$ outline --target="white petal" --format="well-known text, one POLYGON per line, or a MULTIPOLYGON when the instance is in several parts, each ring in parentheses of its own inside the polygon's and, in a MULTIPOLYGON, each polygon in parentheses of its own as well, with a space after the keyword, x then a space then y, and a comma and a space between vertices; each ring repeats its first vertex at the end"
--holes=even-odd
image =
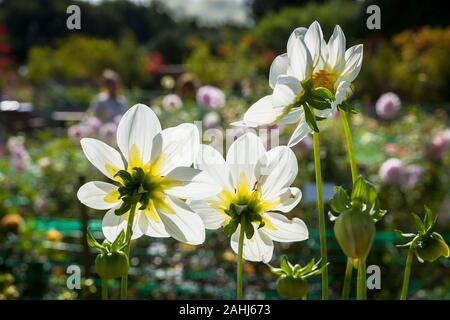
POLYGON ((107 166, 120 170, 124 169, 124 165, 121 157, 118 151, 106 144, 99 140, 90 138, 85 138, 80 141, 84 153, 87 159, 99 170, 106 176, 114 180, 113 176, 110 171, 107 170, 107 166))
POLYGON ((225 214, 218 211, 214 208, 205 200, 188 200, 187 203, 195 213, 199 215, 204 223, 205 227, 208 229, 215 230, 221 227, 226 218, 225 214))
POLYGON ((272 199, 278 195, 280 191, 290 186, 295 179, 298 172, 298 166, 296 157, 293 151, 288 147, 284 146, 280 146, 274 148, 267 152, 267 163, 261 170, 261 185, 263 198, 268 199, 272 199))
POLYGON ((336 72, 340 72, 343 67, 345 63, 345 51, 346 41, 345 36, 341 28, 337 25, 334 29, 333 33, 329 41, 328 46, 329 55, 328 60, 329 66, 336 72))
POLYGON ((152 141, 155 135, 161 131, 161 125, 156 115, 148 106, 141 104, 137 104, 128 110, 120 120, 117 131, 117 143, 122 153, 127 160, 129 159, 129 152, 133 144, 136 145, 142 157, 143 163, 147 163, 150 159, 152 150, 152 141))
POLYGON ((286 53, 281 55, 280 55, 275 58, 271 65, 269 73, 269 84, 272 89, 273 89, 276 83, 278 76, 287 74, 286 73, 289 65, 289 61, 286 53))
POLYGON ((232 179, 230 171, 228 165, 225 161, 222 155, 214 148, 208 145, 201 144, 199 151, 196 158, 194 162, 195 167, 208 173, 214 181, 218 184, 223 188, 230 190, 234 189, 232 179))
POLYGON ((322 110, 315 110, 315 115, 319 117, 326 118, 328 118, 334 115, 335 108, 332 106, 336 105, 332 103, 330 108, 322 110))
MULTIPOLYGON (((111 208, 105 215, 102 221, 102 230, 105 237, 109 242, 113 242, 122 230, 126 231, 128 221, 124 219, 124 215, 119 216, 115 215, 115 208, 111 208)), ((140 228, 138 223, 139 217, 139 211, 137 211, 134 221, 132 231, 133 231, 132 236, 132 240, 136 239, 142 236, 142 232, 140 228)))
POLYGON ((92 181, 94 182, 89 182, 80 187, 77 193, 78 199, 85 205, 91 208, 100 210, 104 210, 113 208, 120 204, 120 200, 113 202, 105 202, 105 196, 117 190, 119 188, 112 184, 104 182, 98 181, 92 181))
POLYGON ((320 25, 317 21, 314 21, 310 26, 307 31, 304 37, 304 40, 307 47, 310 52, 314 66, 318 63, 320 57, 321 51, 321 41, 323 38, 323 34, 320 25))
POLYGON ((302 119, 303 113, 304 113, 303 108, 297 107, 296 108, 292 108, 287 115, 286 115, 278 122, 281 124, 292 124, 297 123, 302 119))
POLYGON ((356 78, 360 71, 362 63, 363 55, 363 45, 361 44, 352 47, 348 49, 345 53, 345 65, 344 69, 340 76, 349 82, 351 82, 356 78))
POLYGON ((251 186, 255 181, 255 169, 259 161, 265 156, 266 152, 264 145, 260 138, 253 133, 249 132, 241 136, 235 141, 231 145, 227 153, 226 162, 229 166, 233 180, 233 185, 236 186, 239 177, 241 173, 245 174, 251 186))
POLYGON ((166 190, 165 193, 183 199, 204 199, 215 195, 221 191, 221 186, 214 181, 208 173, 200 170, 188 167, 178 167, 168 173, 166 177, 171 180, 175 180, 177 185, 166 190))
POLYGON ((276 207, 272 210, 277 211, 281 211, 286 213, 291 211, 297 206, 300 201, 302 197, 302 193, 300 189, 295 187, 290 187, 292 188, 287 188, 281 191, 278 195, 279 198, 281 203, 276 207))
POLYGON ((195 245, 203 243, 205 239, 205 226, 200 216, 193 212, 187 204, 180 200, 172 197, 167 197, 168 204, 174 209, 176 213, 168 213, 160 212, 160 217, 164 224, 166 231, 175 239, 181 242, 195 245))
POLYGON ((198 151, 199 145, 199 135, 198 128, 192 124, 184 123, 174 127, 165 129, 155 137, 153 142, 154 148, 152 155, 153 159, 162 154, 163 158, 163 162, 161 170, 161 175, 165 175, 174 169, 181 166, 187 167, 191 166, 198 151))
POLYGON ((290 57, 292 53, 294 45, 295 42, 299 40, 297 39, 304 39, 304 37, 307 31, 307 28, 303 27, 298 27, 292 32, 288 40, 287 45, 287 53, 288 57, 290 57))
POLYGON ((308 239, 309 235, 308 230, 306 224, 302 220, 298 218, 294 218, 290 220, 282 214, 272 212, 268 212, 263 215, 270 222, 271 226, 267 225, 262 228, 262 231, 269 236, 272 240, 280 242, 287 242, 302 241, 308 239))
POLYGON ((275 109, 280 111, 277 112, 284 112, 285 108, 293 104, 297 96, 302 93, 302 88, 299 81, 296 77, 288 76, 279 76, 272 95, 272 103, 275 109))
POLYGON ((267 95, 256 102, 247 110, 244 116, 244 122, 250 124, 257 126, 265 125, 269 125, 277 121, 277 119, 284 113, 284 108, 288 105, 284 105, 280 108, 275 108, 272 102, 273 100, 271 95, 267 95))
POLYGON ((293 42, 292 52, 289 56, 289 62, 290 68, 288 68, 288 75, 295 76, 300 82, 310 77, 313 69, 313 63, 311 55, 303 40, 304 39, 296 39, 298 40, 293 42))
POLYGON ((291 147, 295 145, 305 138, 311 131, 310 127, 309 126, 303 117, 300 121, 300 122, 294 131, 288 143, 288 146, 291 147))
MULTIPOLYGON (((331 113, 328 117, 335 114, 337 110, 337 105, 341 104, 342 102, 346 100, 351 92, 351 83, 348 81, 340 79, 337 80, 338 83, 335 95, 335 99, 332 103, 331 105, 332 105, 331 113)), ((323 111, 325 110, 320 110, 323 111)))
MULTIPOLYGON (((273 242, 269 237, 254 226, 255 227, 255 231, 252 239, 247 239, 244 234, 243 257, 245 260, 257 262, 261 261, 267 263, 272 259, 273 251, 273 242)), ((231 246, 234 252, 238 254, 239 235, 240 231, 240 225, 236 231, 231 238, 231 246)))
POLYGON ((232 122, 231 125, 236 127, 247 128, 254 128, 258 127, 258 124, 254 123, 250 123, 243 120, 239 120, 239 121, 232 122))
POLYGON ((170 237, 170 236, 167 232, 163 223, 162 220, 156 221, 148 217, 146 213, 142 210, 139 215, 139 226, 143 234, 153 237, 170 237))

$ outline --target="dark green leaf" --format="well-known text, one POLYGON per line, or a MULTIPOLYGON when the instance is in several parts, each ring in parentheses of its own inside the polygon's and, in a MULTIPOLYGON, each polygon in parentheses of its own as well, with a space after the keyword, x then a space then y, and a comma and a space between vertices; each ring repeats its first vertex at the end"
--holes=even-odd
POLYGON ((281 259, 280 266, 281 269, 288 275, 292 275, 293 270, 290 263, 289 263, 287 258, 284 254, 281 259))
POLYGON ((245 228, 245 232, 247 239, 252 239, 254 234, 254 227, 252 223, 248 220, 246 218, 245 228))
POLYGON ((224 227, 224 232, 226 236, 231 237, 235 232, 239 224, 238 221, 237 221, 233 219, 224 227))
POLYGON ((105 247, 98 242, 93 236, 89 230, 87 232, 87 242, 89 247, 92 248, 93 248, 101 252, 105 252, 106 251, 105 247))
POLYGON ((315 132, 319 133, 319 129, 316 122, 314 115, 309 106, 305 105, 304 108, 305 115, 305 119, 310 128, 315 132))
POLYGON ((350 207, 350 199, 345 189, 339 186, 338 186, 334 188, 335 192, 332 199, 330 200, 329 204, 332 210, 337 213, 341 213, 350 207))
POLYGON ((412 216, 415 221, 417 230, 418 230, 419 234, 424 234, 426 230, 425 231, 425 227, 422 221, 418 215, 414 213, 411 213, 412 216))
POLYGON ((119 234, 114 241, 111 246, 111 251, 115 252, 116 250, 117 252, 123 243, 125 238, 125 232, 123 229, 119 234))
POLYGON ((353 188, 351 198, 352 201, 357 200, 364 202, 367 197, 367 186, 363 178, 361 177, 359 177, 355 182, 353 188))

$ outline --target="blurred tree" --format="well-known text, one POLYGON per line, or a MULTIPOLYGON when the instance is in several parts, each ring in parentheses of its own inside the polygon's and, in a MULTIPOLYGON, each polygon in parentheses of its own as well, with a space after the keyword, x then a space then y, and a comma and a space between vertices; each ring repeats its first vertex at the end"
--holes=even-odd
POLYGON ((338 0, 332 0, 323 4, 310 3, 303 7, 286 7, 277 13, 270 13, 260 20, 251 32, 257 47, 264 48, 270 48, 279 53, 286 51, 286 43, 290 34, 296 27, 303 26, 308 26, 315 20, 319 20, 327 40, 331 36, 334 26, 338 23, 346 32, 346 36, 351 38, 351 32, 358 21, 358 16, 360 9, 359 4, 350 1, 338 0))
POLYGON ((270 12, 276 12, 285 7, 295 7, 293 6, 299 7, 303 6, 308 3, 313 2, 317 2, 321 3, 325 0, 253 0, 249 2, 249 6, 253 17, 256 21, 263 17, 270 12))
MULTIPOLYGON (((34 46, 55 46, 60 39, 69 35, 80 34, 119 41, 124 29, 129 29, 134 35, 137 42, 142 43, 150 42, 158 37, 159 33, 176 28, 176 24, 172 18, 164 12, 161 4, 155 0, 150 4, 138 3, 124 0, 110 1, 102 1, 97 4, 84 1, 58 0, 2 0, 0 4, 0 18, 8 28, 12 42, 11 43, 13 54, 15 54, 19 63, 23 63, 27 56, 28 50, 34 46), (66 26, 67 15, 66 10, 70 4, 75 4, 81 7, 81 30, 68 30, 66 26)), ((196 26, 191 24, 191 28, 196 26)))
POLYGON ((145 56, 138 48, 133 35, 129 33, 125 33, 125 35, 121 38, 119 47, 110 40, 104 40, 75 35, 60 41, 56 49, 52 49, 47 47, 35 47, 31 48, 27 66, 28 68, 28 78, 35 83, 45 82, 51 79, 66 82, 75 82, 84 81, 95 82, 101 73, 106 68, 116 69, 121 75, 127 85, 133 85, 139 83, 145 75, 143 73, 145 61, 145 56))

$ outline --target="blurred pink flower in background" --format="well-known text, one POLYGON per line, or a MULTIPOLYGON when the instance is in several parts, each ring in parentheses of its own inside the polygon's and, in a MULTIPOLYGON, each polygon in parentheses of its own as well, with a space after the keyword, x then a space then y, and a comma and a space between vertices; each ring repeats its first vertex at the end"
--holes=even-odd
POLYGON ((84 123, 89 127, 92 132, 94 132, 98 130, 102 124, 101 120, 96 117, 89 117, 84 123))
POLYGON ((106 142, 106 143, 110 145, 114 145, 115 143, 116 138, 117 126, 116 124, 112 122, 108 122, 103 125, 99 128, 98 132, 100 139, 106 142))
POLYGON ((397 117, 401 108, 401 101, 398 95, 392 92, 387 92, 380 96, 376 103, 376 114, 382 119, 387 120, 391 120, 397 117))
POLYGON ((209 112, 208 112, 203 119, 203 123, 205 127, 209 129, 212 128, 217 128, 219 125, 221 121, 220 115, 216 112, 213 111, 209 112))
POLYGON ((87 125, 83 124, 77 124, 70 126, 68 129, 68 134, 69 138, 75 141, 78 141, 88 136, 92 132, 90 128, 87 125))
POLYGON ((216 87, 212 86, 203 86, 198 89, 196 96, 196 98, 198 105, 206 109, 214 109, 223 107, 225 104, 225 96, 222 90, 216 87))
POLYGON ((390 155, 392 156, 393 155, 397 154, 399 152, 399 148, 396 144, 392 143, 391 143, 384 145, 384 151, 390 155))
POLYGON ((424 171, 423 167, 419 165, 414 164, 412 165, 408 165, 405 170, 405 186, 408 188, 413 188, 417 185, 421 178, 424 171))
POLYGON ((23 171, 28 169, 31 165, 31 159, 24 145, 24 137, 12 137, 8 139, 7 146, 8 150, 11 156, 11 166, 14 171, 23 171))
POLYGON ((183 105, 183 103, 181 99, 178 95, 174 94, 168 94, 170 95, 166 95, 162 100, 162 106, 165 111, 171 111, 181 109, 183 105))
POLYGON ((446 129, 435 134, 432 139, 429 154, 432 159, 441 159, 444 155, 450 148, 450 129, 446 129))
POLYGON ((379 170, 379 175, 382 181, 387 184, 396 185, 401 184, 405 182, 406 172, 405 167, 403 163, 400 159, 396 158, 390 158, 384 162, 381 166, 379 170))

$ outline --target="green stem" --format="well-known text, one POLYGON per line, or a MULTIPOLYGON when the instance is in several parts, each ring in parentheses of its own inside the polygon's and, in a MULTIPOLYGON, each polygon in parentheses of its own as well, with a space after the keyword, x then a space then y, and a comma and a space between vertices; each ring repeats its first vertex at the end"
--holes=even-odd
POLYGON ((325 224, 324 205, 323 201, 322 182, 321 170, 320 155, 320 148, 319 133, 314 131, 313 136, 314 154, 315 174, 316 184, 317 202, 319 218, 320 247, 321 255, 321 263, 324 268, 322 274, 322 300, 328 300, 328 285, 327 248, 326 243, 325 224))
POLYGON ((239 239, 238 246, 237 268, 237 287, 236 292, 237 300, 242 300, 243 296, 242 278, 243 268, 243 248, 245 233, 245 219, 242 219, 240 229, 239 239))
POLYGON ((363 258, 359 260, 358 267, 357 288, 357 300, 366 300, 366 262, 365 258, 363 258))
POLYGON ((342 300, 348 300, 349 298, 351 283, 353 267, 353 263, 351 258, 347 258, 347 262, 345 274, 344 284, 342 294, 342 300))
POLYGON ((103 279, 101 279, 102 298, 102 300, 108 300, 108 281, 103 279))
POLYGON ((400 300, 406 300, 408 292, 409 284, 411 270, 411 266, 413 257, 414 251, 413 245, 411 245, 408 252, 405 268, 403 280, 402 290, 400 300))
MULTIPOLYGON (((346 111, 342 110, 340 113, 347 145, 347 149, 348 157, 350 165, 352 180, 352 184, 354 184, 358 176, 357 169, 356 160, 352 136, 346 111)), ((345 300, 349 298, 353 268, 351 259, 347 258, 347 264, 344 282, 344 286, 342 295, 342 299, 345 300)))
POLYGON ((350 164, 352 179, 353 184, 356 180, 358 175, 357 172, 357 168, 355 155, 352 137, 348 120, 346 112, 342 110, 340 113, 343 125, 343 127, 346 139, 347 145, 348 156, 350 164))
MULTIPOLYGON (((134 203, 131 207, 130 209, 127 226, 126 235, 126 246, 124 249, 124 251, 128 258, 129 260, 131 241, 133 224, 136 210, 136 203, 134 203)), ((128 286, 128 274, 127 274, 123 276, 122 275, 121 282, 121 295, 120 293, 121 300, 127 300, 128 286)))

